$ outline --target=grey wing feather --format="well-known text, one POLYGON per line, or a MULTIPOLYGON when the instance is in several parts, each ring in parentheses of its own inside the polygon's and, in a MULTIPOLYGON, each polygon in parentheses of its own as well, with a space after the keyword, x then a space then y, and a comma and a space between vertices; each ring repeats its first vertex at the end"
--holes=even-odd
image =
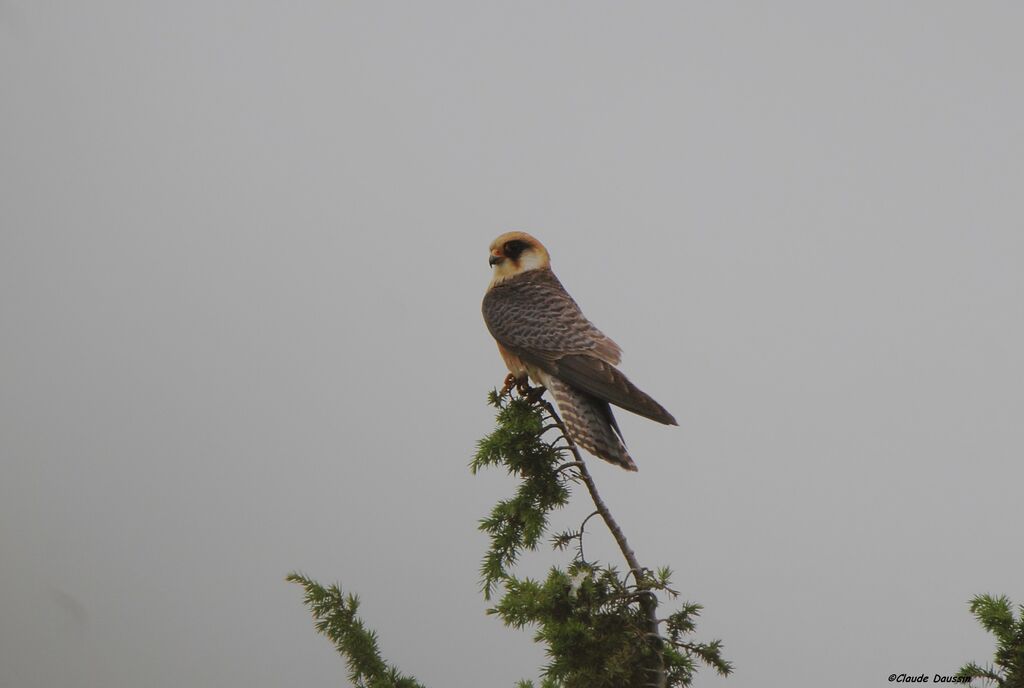
POLYGON ((615 368, 621 357, 621 349, 584 317, 578 306, 549 270, 533 270, 494 286, 485 297, 483 307, 484 318, 491 333, 500 344, 528 362, 597 398, 661 423, 677 424, 672 415, 649 396, 640 390, 615 368))
POLYGON ((677 425, 676 420, 669 412, 651 397, 638 388, 619 371, 608 363, 592 357, 579 355, 568 355, 557 360, 551 373, 564 380, 568 383, 596 397, 639 415, 664 424, 677 425))
POLYGON ((575 302, 550 270, 532 270, 497 285, 486 294, 483 304, 483 314, 488 328, 497 341, 507 348, 518 352, 529 352, 527 357, 551 360, 569 353, 588 354, 614 365, 621 361, 621 349, 615 342, 605 335, 584 316, 575 302))

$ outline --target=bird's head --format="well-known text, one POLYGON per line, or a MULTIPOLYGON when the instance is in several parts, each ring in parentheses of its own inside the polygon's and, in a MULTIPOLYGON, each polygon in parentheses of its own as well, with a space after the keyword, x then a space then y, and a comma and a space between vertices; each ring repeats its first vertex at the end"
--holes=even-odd
POLYGON ((492 285, 508 278, 529 270, 550 268, 550 259, 547 250, 536 238, 525 232, 515 231, 505 233, 496 238, 490 245, 489 263, 493 268, 492 285))

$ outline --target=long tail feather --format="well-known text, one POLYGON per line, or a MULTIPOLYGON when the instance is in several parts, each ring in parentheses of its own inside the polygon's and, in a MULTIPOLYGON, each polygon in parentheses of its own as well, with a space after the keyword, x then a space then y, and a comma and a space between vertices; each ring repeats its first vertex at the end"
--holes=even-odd
POLYGON ((544 385, 552 393, 563 421, 572 439, 576 444, 597 457, 631 471, 636 471, 637 467, 627 451, 620 436, 609 403, 577 390, 553 376, 545 376, 544 385))

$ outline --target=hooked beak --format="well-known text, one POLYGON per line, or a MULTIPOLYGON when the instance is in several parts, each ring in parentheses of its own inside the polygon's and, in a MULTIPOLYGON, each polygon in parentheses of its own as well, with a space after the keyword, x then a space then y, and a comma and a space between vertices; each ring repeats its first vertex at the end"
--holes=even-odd
POLYGON ((494 267, 493 266, 500 263, 504 260, 504 256, 499 255, 495 254, 491 254, 488 261, 490 266, 494 267))

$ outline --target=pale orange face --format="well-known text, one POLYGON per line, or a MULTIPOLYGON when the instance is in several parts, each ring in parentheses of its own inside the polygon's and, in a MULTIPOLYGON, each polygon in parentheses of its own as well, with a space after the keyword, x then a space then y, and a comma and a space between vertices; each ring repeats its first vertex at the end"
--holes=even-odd
POLYGON ((491 243, 489 262, 494 271, 492 284, 529 270, 550 267, 550 260, 547 250, 536 238, 525 232, 516 231, 502 234, 491 243))

